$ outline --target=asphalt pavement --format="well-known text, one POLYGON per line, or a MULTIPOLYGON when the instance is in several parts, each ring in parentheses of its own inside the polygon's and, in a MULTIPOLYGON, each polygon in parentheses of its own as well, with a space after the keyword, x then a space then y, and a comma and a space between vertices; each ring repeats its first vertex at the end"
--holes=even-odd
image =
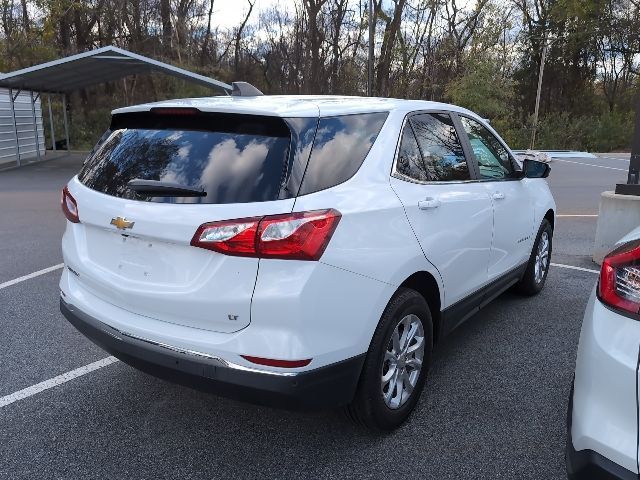
MULTIPOLYGON (((583 310, 597 277, 596 273, 552 266, 546 288, 538 297, 526 298, 507 292, 461 327, 438 347, 424 394, 411 420, 397 432, 382 436, 371 435, 348 423, 337 412, 299 413, 259 407, 204 394, 150 377, 118 362, 0 408, 0 479, 36 478, 321 478, 560 479, 564 477, 565 412, 583 310)), ((2 283, 61 263, 60 238, 65 224, 59 208, 60 189, 81 165, 82 156, 71 156, 0 173, 0 348, 0 398, 108 356, 68 324, 57 309, 59 269, 3 288, 2 283)), ((589 256, 594 237, 599 194, 625 179, 629 159, 611 158, 554 160, 549 182, 558 206, 553 262, 597 270, 589 256)))

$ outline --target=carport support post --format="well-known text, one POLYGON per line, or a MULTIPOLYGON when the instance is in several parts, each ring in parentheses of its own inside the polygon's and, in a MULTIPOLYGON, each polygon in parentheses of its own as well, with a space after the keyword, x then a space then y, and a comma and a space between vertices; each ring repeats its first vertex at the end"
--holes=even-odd
POLYGON ((50 127, 50 131, 52 142, 52 150, 56 152, 56 147, 55 130, 53 120, 52 110, 51 103, 50 94, 47 94, 48 111, 49 115, 50 127))
MULTIPOLYGON (((16 147, 16 165, 19 166, 21 165, 20 153, 19 140, 16 117, 15 112, 13 89, 9 89, 9 95, 10 107, 12 118, 13 125, 14 129, 14 135, 16 147)), ((19 91, 15 96, 19 95, 19 91)))
POLYGON ((32 116, 34 128, 34 133, 36 153, 37 159, 40 160, 41 156, 39 145, 39 141, 38 126, 36 112, 35 107, 35 103, 37 96, 35 100, 33 95, 33 91, 30 91, 30 98, 31 102, 32 116))
POLYGON ((69 130, 68 126, 67 109, 66 94, 61 94, 62 96, 63 110, 64 124, 66 143, 66 150, 69 151, 70 149, 69 130))

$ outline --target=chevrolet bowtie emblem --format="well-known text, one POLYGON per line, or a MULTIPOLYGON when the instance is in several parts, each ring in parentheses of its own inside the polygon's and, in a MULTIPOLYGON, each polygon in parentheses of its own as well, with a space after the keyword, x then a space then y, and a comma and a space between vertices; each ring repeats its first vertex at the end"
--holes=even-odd
POLYGON ((121 230, 129 229, 133 227, 135 222, 126 220, 126 218, 117 216, 119 217, 112 218, 110 224, 121 230))

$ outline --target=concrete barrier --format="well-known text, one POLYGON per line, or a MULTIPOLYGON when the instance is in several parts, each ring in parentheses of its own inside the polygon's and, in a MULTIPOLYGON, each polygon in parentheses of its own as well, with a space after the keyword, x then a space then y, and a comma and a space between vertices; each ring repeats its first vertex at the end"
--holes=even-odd
POLYGON ((604 257, 613 247, 615 243, 632 230, 640 225, 640 197, 631 195, 620 195, 610 191, 601 194, 593 255, 593 259, 597 264, 601 264, 604 257))

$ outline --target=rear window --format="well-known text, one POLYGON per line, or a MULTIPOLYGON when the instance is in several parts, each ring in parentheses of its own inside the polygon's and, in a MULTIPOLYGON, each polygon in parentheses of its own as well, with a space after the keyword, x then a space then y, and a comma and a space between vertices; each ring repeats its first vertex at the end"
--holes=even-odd
POLYGON ((378 135, 389 113, 377 113, 357 114, 320 118, 311 153, 299 194, 303 195, 326 189, 344 182, 351 178, 359 169, 378 135))
POLYGON ((284 180, 292 134, 283 119, 248 115, 214 114, 164 115, 145 112, 144 113, 115 115, 109 132, 91 154, 79 175, 80 181, 89 188, 117 197, 156 202, 222 204, 278 200, 284 180), (204 190, 205 196, 150 196, 132 191, 128 184, 133 179, 158 181, 204 190))

